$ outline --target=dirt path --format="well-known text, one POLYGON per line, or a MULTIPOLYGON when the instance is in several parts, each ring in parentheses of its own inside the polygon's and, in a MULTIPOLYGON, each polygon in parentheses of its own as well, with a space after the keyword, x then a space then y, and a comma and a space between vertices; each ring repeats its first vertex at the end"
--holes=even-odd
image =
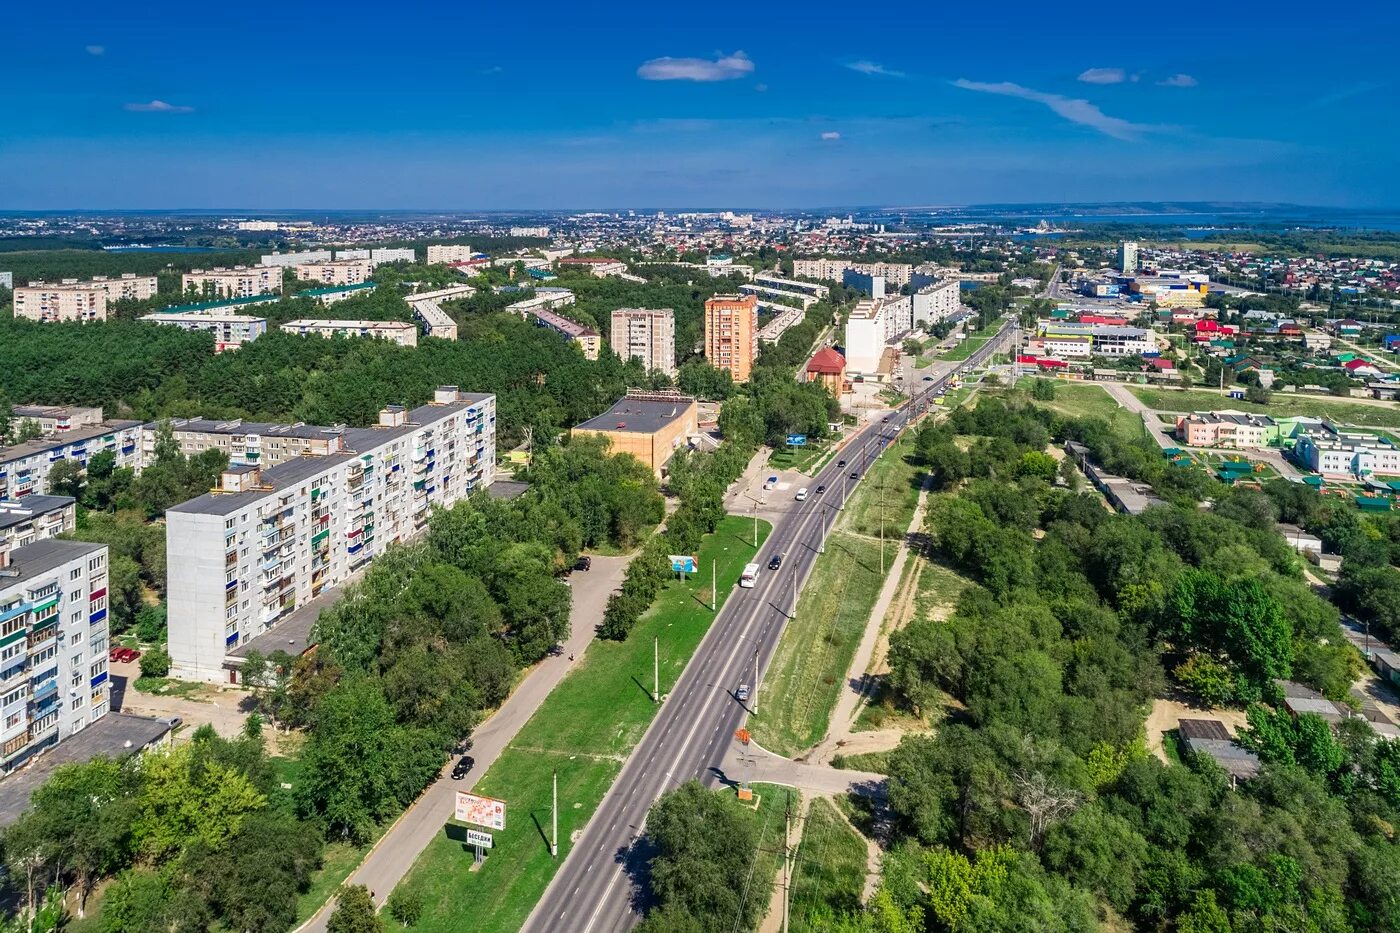
MULTIPOLYGON (((783 918, 784 890, 781 866, 773 887, 768 909, 759 928, 759 933, 780 933, 784 929, 783 918)), ((799 848, 813 798, 809 793, 800 796, 798 808, 788 842, 789 851, 794 852, 799 848)))
POLYGON ((1197 718, 1220 720, 1235 735, 1245 725, 1246 715, 1243 710, 1208 707, 1198 702, 1189 703, 1178 697, 1155 699, 1145 725, 1149 750, 1164 763, 1169 763, 1163 744, 1163 734, 1178 728, 1178 720, 1184 718, 1197 718))

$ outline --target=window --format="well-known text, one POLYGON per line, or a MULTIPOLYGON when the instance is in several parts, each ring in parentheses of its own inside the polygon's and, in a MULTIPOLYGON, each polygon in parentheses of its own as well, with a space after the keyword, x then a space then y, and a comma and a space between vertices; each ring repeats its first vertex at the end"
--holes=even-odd
POLYGON ((89 560, 88 565, 89 572, 94 572, 103 567, 105 563, 105 555, 99 555, 89 560))
POLYGON ((107 598, 105 595, 91 602, 89 606, 89 611, 94 613, 100 610, 107 608, 107 598))
POLYGON ((75 668, 81 665, 84 657, 82 653, 80 652, 73 655, 71 659, 70 665, 75 668))
MULTIPOLYGON (((82 613, 81 610, 75 611, 70 614, 70 622, 75 623, 81 622, 82 618, 82 613)), ((75 643, 81 636, 81 632, 76 631, 71 634, 70 639, 71 637, 75 643)))
POLYGON ((106 637, 101 636, 92 638, 91 647, 94 654, 99 654, 106 650, 107 645, 107 641, 106 637))
POLYGON ((226 530, 230 530, 234 529, 236 523, 234 518, 230 518, 226 520, 225 525, 226 530))
POLYGON ((80 601, 82 594, 81 590, 74 590, 70 592, 68 598, 70 602, 75 602, 80 601))
POLYGON ((5 725, 6 729, 12 728, 20 723, 24 717, 24 713, 22 712, 16 712, 7 717, 5 725))
POLYGON ((75 568, 70 571, 70 581, 75 581, 81 578, 82 574, 82 568, 75 568))
POLYGON ((85 698, 81 696, 77 696, 71 702, 71 710, 78 711, 85 705, 85 698))
POLYGON ((71 686, 76 687, 81 685, 83 678, 81 670, 74 670, 71 676, 71 686))
POLYGON ((106 658, 101 658, 92 663, 89 668, 89 675, 94 678, 105 672, 106 668, 106 658))

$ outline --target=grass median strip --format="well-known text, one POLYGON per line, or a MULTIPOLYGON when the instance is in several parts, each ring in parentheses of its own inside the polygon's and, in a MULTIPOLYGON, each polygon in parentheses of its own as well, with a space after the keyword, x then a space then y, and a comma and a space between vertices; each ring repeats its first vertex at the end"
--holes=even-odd
MULTIPOLYGON (((703 543, 697 556, 701 573, 687 581, 668 584, 625 642, 594 641, 578 666, 552 692, 478 784, 475 792, 507 801, 507 829, 495 834, 494 847, 481 870, 472 873, 473 852, 465 844, 464 827, 450 822, 431 842, 401 885, 421 899, 423 913, 414 929, 426 931, 514 931, 520 928, 572 845, 572 833, 581 832, 659 708, 650 698, 654 638, 659 640, 662 693, 674 685, 715 616, 709 609, 711 560, 716 561, 718 589, 721 607, 753 553, 751 518, 727 517, 703 543), (551 776, 558 769, 560 859, 549 856, 551 776)), ((770 528, 760 524, 760 547, 770 528)))
POLYGON ((911 435, 886 449, 874 464, 839 519, 800 596, 795 618, 788 623, 764 678, 761 695, 784 698, 782 703, 760 704, 760 713, 749 721, 756 742, 772 752, 788 756, 796 755, 822 740, 845 678, 897 549, 912 518, 920 482, 918 470, 905 459, 912 449, 911 435), (885 565, 882 573, 878 534, 882 507, 885 514, 885 565))

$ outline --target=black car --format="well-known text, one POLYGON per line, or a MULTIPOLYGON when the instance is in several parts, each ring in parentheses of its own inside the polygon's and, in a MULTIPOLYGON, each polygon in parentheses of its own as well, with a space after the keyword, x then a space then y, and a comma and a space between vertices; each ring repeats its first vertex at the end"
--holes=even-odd
POLYGON ((846 466, 847 461, 843 459, 842 459, 837 462, 838 469, 846 466))
POLYGON ((587 571, 591 569, 591 557, 584 555, 586 556, 579 556, 572 568, 575 571, 587 571))
POLYGON ((882 418, 882 423, 888 423, 890 419, 887 415, 886 417, 882 418))
POLYGON ((815 490, 815 494, 820 494, 824 492, 827 486, 824 485, 818 485, 815 490))
POLYGON ((777 570, 780 568, 782 561, 782 554, 777 554, 772 557, 768 563, 768 568, 770 571, 777 570))
POLYGON ((470 756, 462 756, 456 763, 453 768, 451 776, 453 780, 459 780, 466 776, 474 765, 474 758, 470 756))
POLYGON ((854 471, 849 474, 850 479, 855 480, 859 479, 859 471, 854 471))

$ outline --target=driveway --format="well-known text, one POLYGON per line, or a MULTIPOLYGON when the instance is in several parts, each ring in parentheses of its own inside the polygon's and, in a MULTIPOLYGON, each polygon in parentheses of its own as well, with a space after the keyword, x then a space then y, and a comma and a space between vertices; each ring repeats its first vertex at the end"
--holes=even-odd
MULTIPOLYGON (((455 791, 470 791, 555 687, 571 669, 595 635, 595 627, 612 592, 619 586, 631 557, 594 557, 590 571, 574 573, 568 580, 574 592, 570 616, 571 632, 560 654, 546 658, 531 669, 504 704, 473 732, 472 756, 476 764, 463 780, 451 781, 450 774, 454 761, 448 761, 438 779, 404 812, 345 883, 366 885, 374 894, 376 902, 381 905, 455 811, 455 791)), ((299 931, 325 931, 332 906, 329 902, 299 931)))

